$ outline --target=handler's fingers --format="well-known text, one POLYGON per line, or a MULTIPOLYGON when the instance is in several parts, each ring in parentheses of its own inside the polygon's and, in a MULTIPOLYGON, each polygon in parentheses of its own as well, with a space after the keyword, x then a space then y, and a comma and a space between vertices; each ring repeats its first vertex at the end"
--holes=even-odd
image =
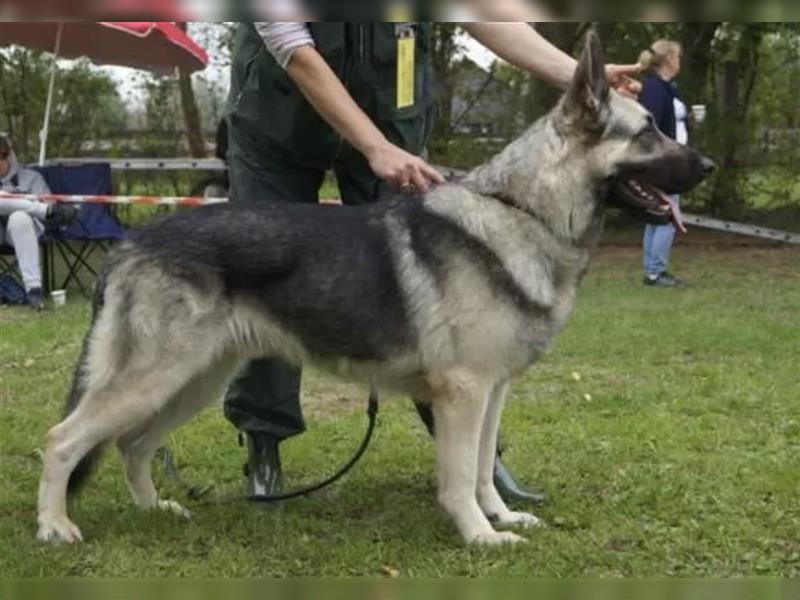
POLYGON ((387 177, 384 177, 384 181, 388 184, 390 188, 396 191, 404 191, 410 185, 408 176, 404 171, 400 171, 387 177))
POLYGON ((641 72, 641 64, 630 64, 622 65, 610 64, 606 66, 606 72, 611 86, 620 93, 629 97, 635 97, 639 95, 641 91, 641 85, 639 81, 633 78, 641 72))
POLYGON ((625 77, 614 86, 617 92, 630 98, 636 99, 641 93, 642 88, 641 83, 636 80, 626 77, 625 77))
POLYGON ((417 192, 424 193, 428 191, 430 186, 428 181, 421 171, 421 167, 415 165, 412 171, 411 180, 417 192))
POLYGON ((642 72, 642 65, 639 63, 634 63, 630 64, 613 64, 608 66, 609 75, 614 76, 621 77, 625 76, 634 77, 638 75, 642 72))
POLYGON ((446 181, 443 175, 434 168, 426 163, 422 162, 420 166, 420 170, 423 176, 427 178, 428 181, 435 184, 442 184, 446 181))
POLYGON ((625 76, 622 81, 625 90, 630 93, 636 96, 640 94, 642 90, 642 86, 641 82, 635 79, 625 76))

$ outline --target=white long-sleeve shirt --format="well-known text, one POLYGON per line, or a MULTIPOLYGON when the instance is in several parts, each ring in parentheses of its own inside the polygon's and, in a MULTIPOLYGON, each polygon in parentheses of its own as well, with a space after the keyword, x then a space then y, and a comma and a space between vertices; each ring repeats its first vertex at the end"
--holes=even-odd
POLYGON ((286 69, 295 51, 304 46, 316 46, 307 24, 303 22, 256 22, 255 27, 265 44, 267 49, 282 68, 286 69))

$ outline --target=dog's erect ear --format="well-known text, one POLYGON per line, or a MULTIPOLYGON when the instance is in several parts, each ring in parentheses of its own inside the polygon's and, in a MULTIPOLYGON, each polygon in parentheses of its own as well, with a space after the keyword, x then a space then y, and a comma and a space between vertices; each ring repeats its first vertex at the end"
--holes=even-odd
POLYGON ((601 129, 604 125, 605 118, 609 100, 610 89, 605 69, 605 61, 600 41, 595 32, 591 31, 587 34, 584 48, 572 81, 566 93, 565 109, 570 120, 590 130, 601 129))

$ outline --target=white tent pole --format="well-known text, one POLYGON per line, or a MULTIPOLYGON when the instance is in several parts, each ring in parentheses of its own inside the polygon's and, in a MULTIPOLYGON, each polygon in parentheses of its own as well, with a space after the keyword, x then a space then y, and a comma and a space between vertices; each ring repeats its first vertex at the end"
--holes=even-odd
POLYGON ((39 135, 40 139, 39 158, 39 166, 44 166, 46 154, 46 150, 49 131, 49 124, 54 92, 54 88, 57 66, 57 62, 60 51, 64 22, 59 22, 58 25, 49 82, 44 121, 43 127, 39 135))

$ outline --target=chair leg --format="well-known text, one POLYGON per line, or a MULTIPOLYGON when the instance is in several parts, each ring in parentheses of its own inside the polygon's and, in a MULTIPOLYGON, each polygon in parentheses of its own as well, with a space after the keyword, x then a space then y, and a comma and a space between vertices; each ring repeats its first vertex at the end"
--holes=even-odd
POLYGON ((81 261, 85 246, 85 242, 77 242, 81 244, 80 250, 75 250, 69 242, 64 241, 57 246, 60 254, 67 268, 67 273, 60 287, 65 290, 73 280, 77 283, 83 296, 88 297, 89 294, 86 287, 78 274, 82 266, 81 261))
POLYGON ((99 240, 91 241, 79 241, 80 246, 77 250, 70 244, 64 241, 56 245, 68 269, 68 271, 61 288, 65 288, 74 280, 78 285, 82 294, 86 297, 91 297, 91 286, 84 283, 80 276, 80 271, 85 270, 95 279, 97 275, 96 269, 90 264, 89 260, 98 249, 105 253, 108 249, 108 245, 105 241, 99 240))
POLYGON ((12 258, 8 258, 7 255, 0 255, 0 278, 7 276, 13 279, 19 286, 24 288, 24 284, 19 266, 15 256, 11 254, 12 258))
POLYGON ((52 286, 54 279, 52 276, 52 259, 50 251, 51 250, 49 242, 42 242, 40 246, 41 247, 42 265, 42 283, 43 290, 47 295, 52 290, 52 286))

